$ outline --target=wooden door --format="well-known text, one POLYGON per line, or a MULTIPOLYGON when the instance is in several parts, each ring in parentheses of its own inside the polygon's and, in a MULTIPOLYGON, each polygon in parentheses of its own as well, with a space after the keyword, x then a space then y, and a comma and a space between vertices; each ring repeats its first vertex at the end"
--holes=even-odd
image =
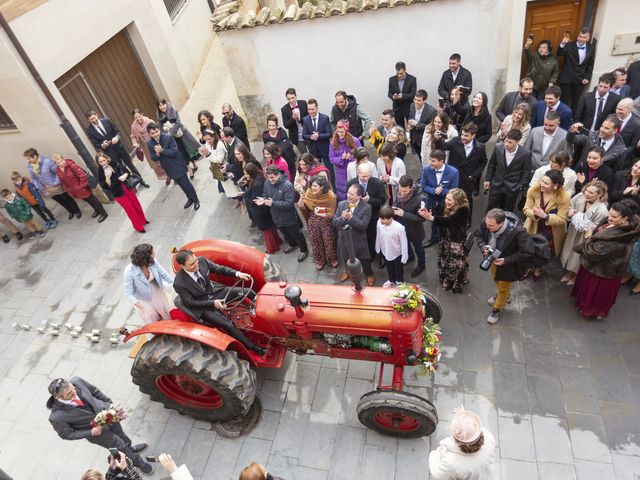
MULTIPOLYGON (((566 31, 570 32, 571 39, 575 40, 578 32, 585 24, 590 25, 591 21, 584 22, 587 0, 542 0, 527 3, 525 25, 522 40, 523 46, 528 35, 534 34, 534 42, 531 48, 535 51, 539 42, 543 40, 550 40, 554 54, 566 31)), ((522 60, 521 69, 521 78, 525 75, 528 69, 526 61, 522 60)), ((564 62, 564 57, 559 57, 559 64, 561 68, 564 62)))
POLYGON ((125 145, 130 151, 132 147, 129 136, 132 119, 131 111, 135 108, 141 108, 146 115, 155 120, 156 95, 132 46, 126 31, 122 30, 60 77, 54 82, 81 126, 87 126, 87 120, 85 115, 87 110, 95 110, 102 116, 107 116, 114 121, 122 133, 125 145))

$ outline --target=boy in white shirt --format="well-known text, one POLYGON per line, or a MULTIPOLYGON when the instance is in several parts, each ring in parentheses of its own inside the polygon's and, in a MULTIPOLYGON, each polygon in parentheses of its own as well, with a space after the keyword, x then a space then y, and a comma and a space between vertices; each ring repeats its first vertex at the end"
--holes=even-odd
POLYGON ((385 206, 380 209, 377 225, 377 234, 375 248, 376 252, 383 255, 388 275, 388 280, 381 286, 388 288, 395 285, 399 285, 404 282, 404 265, 407 261, 408 257, 408 252, 407 239, 404 226, 393 219, 394 215, 393 209, 389 206, 385 206))

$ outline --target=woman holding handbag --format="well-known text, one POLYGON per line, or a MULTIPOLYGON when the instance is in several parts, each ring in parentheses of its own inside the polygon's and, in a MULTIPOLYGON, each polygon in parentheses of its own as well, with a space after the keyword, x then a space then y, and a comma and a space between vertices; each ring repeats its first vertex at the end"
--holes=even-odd
POLYGON ((134 187, 127 186, 126 181, 131 180, 128 173, 119 162, 112 162, 110 157, 103 152, 99 152, 95 158, 99 167, 98 172, 98 176, 99 182, 103 189, 110 191, 117 203, 121 205, 131 222, 135 230, 141 233, 146 233, 145 225, 151 222, 146 219, 143 209, 136 196, 134 187))
POLYGON ((168 186, 171 180, 167 176, 160 163, 152 159, 147 143, 152 138, 147 130, 147 126, 154 121, 145 116, 139 108, 135 108, 132 112, 133 117, 133 121, 131 125, 131 134, 130 136, 133 146, 136 150, 136 156, 141 162, 146 157, 148 163, 159 180, 165 180, 168 186))
POLYGON ((56 173, 61 182, 64 191, 74 198, 84 200, 93 208, 94 212, 91 217, 94 218, 98 217, 98 223, 103 222, 108 216, 101 202, 95 197, 89 184, 89 175, 71 159, 65 159, 59 154, 53 154, 52 158, 57 166, 56 173))
POLYGON ((189 173, 189 178, 193 180, 194 173, 198 169, 195 163, 199 156, 198 151, 200 144, 186 128, 182 123, 179 114, 173 105, 163 98, 157 102, 157 122, 164 132, 173 136, 176 141, 178 148, 188 163, 189 173))
POLYGON ((214 180, 216 180, 217 186, 219 193, 225 193, 224 183, 229 182, 233 185, 232 180, 227 180, 225 174, 227 163, 228 152, 224 142, 222 141, 214 130, 210 129, 205 129, 202 134, 203 145, 199 147, 199 152, 202 157, 210 161, 210 170, 214 180))

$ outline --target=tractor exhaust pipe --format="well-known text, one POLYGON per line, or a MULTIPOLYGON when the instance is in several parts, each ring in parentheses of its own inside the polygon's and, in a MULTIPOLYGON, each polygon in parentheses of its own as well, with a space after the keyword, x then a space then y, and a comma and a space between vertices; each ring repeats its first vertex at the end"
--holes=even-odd
POLYGON ((345 234, 346 244, 348 255, 348 259, 346 262, 346 270, 350 280, 353 284, 356 291, 362 291, 365 287, 365 278, 361 263, 355 256, 351 228, 348 224, 342 228, 345 234))

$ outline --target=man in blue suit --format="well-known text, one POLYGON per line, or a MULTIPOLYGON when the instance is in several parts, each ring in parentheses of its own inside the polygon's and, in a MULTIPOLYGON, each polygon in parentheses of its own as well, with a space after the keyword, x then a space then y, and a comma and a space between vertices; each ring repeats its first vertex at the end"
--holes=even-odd
MULTIPOLYGON (((444 151, 438 150, 432 150, 429 161, 430 165, 424 167, 421 177, 420 185, 427 198, 426 208, 434 213, 440 213, 444 203, 444 199, 449 191, 454 188, 458 188, 459 182, 459 173, 457 169, 445 163, 445 155, 444 151)), ((431 247, 439 241, 438 228, 432 224, 430 240, 425 243, 425 248, 431 247)))
POLYGON ((183 191, 187 197, 188 201, 184 206, 185 209, 194 206, 194 210, 198 210, 200 206, 199 200, 196 192, 188 177, 187 162, 179 151, 175 140, 171 135, 161 132, 160 127, 154 123, 150 123, 147 128, 149 133, 152 138, 147 142, 152 159, 159 162, 165 171, 168 177, 172 179, 183 191))
POLYGON ((331 173, 333 184, 334 178, 333 167, 329 159, 329 148, 332 131, 329 116, 319 113, 317 100, 313 99, 309 99, 307 103, 308 115, 303 118, 303 129, 302 138, 306 141, 309 152, 317 158, 322 160, 324 164, 331 173))
POLYGON ((545 93, 545 98, 537 103, 536 109, 531 119, 531 124, 532 128, 542 126, 544 125, 544 119, 547 112, 551 110, 557 111, 560 116, 560 127, 568 131, 572 124, 573 113, 570 107, 560 101, 561 93, 561 88, 555 85, 548 88, 545 93))

